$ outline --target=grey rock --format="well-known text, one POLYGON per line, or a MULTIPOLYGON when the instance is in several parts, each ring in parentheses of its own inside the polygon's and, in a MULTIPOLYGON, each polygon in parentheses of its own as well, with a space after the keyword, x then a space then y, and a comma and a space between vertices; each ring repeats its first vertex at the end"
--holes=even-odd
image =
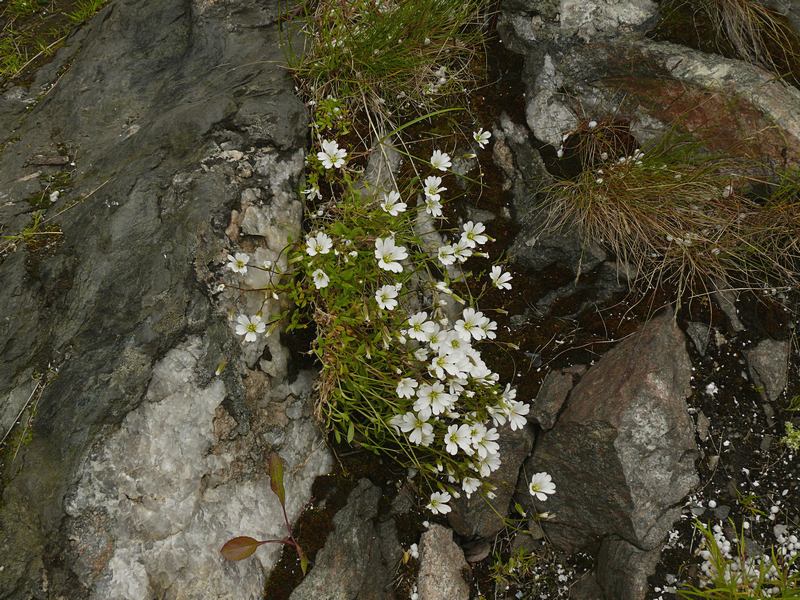
POLYGON ((745 330, 745 326, 741 321, 738 314, 738 309, 735 304, 738 300, 738 292, 730 289, 726 285, 718 284, 714 294, 717 304, 727 317, 731 328, 735 332, 741 332, 745 330))
POLYGON ((690 393, 691 364, 686 352, 684 336, 674 323, 671 311, 667 311, 645 324, 641 330, 606 353, 577 383, 555 427, 541 434, 533 454, 524 467, 526 473, 545 471, 553 476, 557 492, 543 505, 537 505, 521 484, 519 497, 534 510, 554 512, 555 518, 542 525, 551 542, 566 550, 590 548, 605 536, 615 535, 643 549, 651 549, 658 545, 680 512, 674 507, 698 482, 693 462, 697 454, 692 425, 684 400, 690 393))
POLYGON ((608 600, 624 599, 629 600, 644 600, 649 590, 647 578, 654 573, 660 557, 660 549, 644 551, 623 540, 612 538, 603 540, 596 562, 596 580, 604 592, 604 597, 608 600))
POLYGON ((698 322, 689 322, 686 328, 686 332, 693 344, 695 348, 701 356, 705 356, 710 339, 710 333, 711 329, 708 325, 698 322))
MULTIPOLYGON (((4 234, 19 231, 32 220, 27 197, 44 191, 48 177, 72 174, 46 216, 63 229, 58 243, 45 253, 21 246, 0 261, 0 401, 26 396, 32 370, 59 372, 42 391, 30 441, 14 462, 4 463, 0 517, 0 549, 5 557, 0 576, 2 598, 223 598, 236 588, 242 598, 259 597, 276 551, 265 547, 247 564, 224 564, 217 550, 228 536, 276 532, 281 521, 268 489, 263 460, 273 448, 297 471, 288 480, 291 518, 307 499, 314 476, 331 466, 313 423, 308 373, 290 382, 286 363, 272 360, 272 375, 242 366, 242 347, 225 315, 234 308, 230 298, 210 292, 222 280, 214 272, 229 249, 223 234, 246 188, 260 189, 263 206, 287 206, 283 199, 296 196, 307 130, 305 110, 285 69, 278 18, 285 7, 279 2, 235 2, 118 0, 65 39, 65 45, 24 94, 5 94, 0 106, 0 131, 15 133, 0 149, 0 220, 4 234), (256 167, 245 184, 236 175, 238 163, 220 156, 221 145, 256 167), (30 157, 65 155, 74 165, 30 165, 30 157), (218 378, 213 375, 223 357, 229 366, 218 378)), ((281 209, 286 222, 299 229, 299 214, 281 209)), ((281 347, 278 333, 269 343, 272 351, 281 347)), ((3 410, 3 430, 11 420, 3 410)))
POLYGON ((552 429, 562 407, 574 385, 574 374, 561 370, 547 372, 535 400, 532 405, 529 417, 545 430, 552 429))
POLYGON ((462 551, 452 538, 452 531, 439 525, 434 524, 421 536, 420 547, 420 567, 418 577, 418 588, 419 600, 468 600, 470 596, 469 587, 464 579, 463 573, 470 571, 462 551))
POLYGON ((491 544, 485 540, 482 539, 465 543, 461 546, 464 553, 465 559, 468 563, 476 563, 481 561, 488 557, 491 552, 491 544))
POLYGON ((570 600, 603 600, 603 590, 599 585, 594 571, 589 571, 573 584, 570 590, 569 596, 570 600))
POLYGON ((738 154, 758 152, 779 162, 785 153, 790 161, 798 160, 798 142, 800 138, 800 90, 786 85, 773 75, 754 65, 693 50, 675 44, 639 39, 609 37, 595 40, 591 44, 561 43, 548 44, 535 43, 528 45, 525 70, 528 90, 527 121, 537 135, 544 135, 547 142, 555 145, 555 129, 566 126, 567 119, 559 116, 574 105, 581 107, 581 113, 587 115, 630 115, 632 129, 651 138, 673 122, 686 122, 686 106, 693 106, 692 122, 706 122, 706 127, 695 129, 700 139, 711 147, 738 154), (770 132, 756 139, 751 139, 737 133, 761 125, 770 132), (736 112, 728 109, 732 97, 739 103, 736 112), (680 102, 664 102, 665 98, 680 98, 680 102))
POLYGON ((389 600, 395 597, 391 584, 394 569, 403 554, 397 539, 393 520, 379 522, 378 517, 378 505, 383 492, 366 479, 361 479, 351 493, 346 504, 333 518, 334 529, 329 535, 323 548, 319 551, 313 568, 291 595, 291 600, 389 600))
POLYGON ((503 38, 511 37, 512 46, 516 48, 520 42, 547 42, 552 43, 574 39, 587 42, 608 37, 616 38, 621 36, 643 34, 653 24, 658 13, 656 3, 651 0, 514 0, 504 3, 505 30, 512 34, 503 38))
POLYGON ((763 390, 762 395, 770 401, 775 401, 783 392, 787 384, 788 378, 790 345, 788 340, 782 341, 767 339, 761 341, 757 345, 746 350, 745 354, 752 379, 763 390))
POLYGON ((500 428, 499 450, 502 460, 500 467, 485 479, 496 487, 495 491, 496 497, 491 501, 475 493, 469 499, 464 495, 450 503, 452 509, 448 516, 449 525, 460 535, 469 538, 490 538, 504 527, 503 517, 507 514, 518 483, 520 468, 532 450, 534 439, 534 434, 530 426, 513 431, 508 427, 500 428))
POLYGON ((708 438, 710 425, 710 421, 703 411, 699 411, 697 415, 697 420, 696 429, 698 437, 704 443, 708 438))

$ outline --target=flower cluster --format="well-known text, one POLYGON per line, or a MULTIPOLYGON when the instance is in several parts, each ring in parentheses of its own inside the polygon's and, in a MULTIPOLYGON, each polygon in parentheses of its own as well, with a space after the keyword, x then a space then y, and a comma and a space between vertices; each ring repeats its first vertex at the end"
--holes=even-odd
POLYGON ((800 543, 795 535, 777 534, 778 545, 772 549, 772 554, 743 552, 741 546, 745 541, 737 538, 732 542, 728 539, 722 526, 718 523, 704 531, 704 538, 697 552, 702 559, 700 581, 702 587, 716 587, 722 582, 729 584, 736 584, 739 589, 757 591, 765 597, 779 596, 782 591, 778 584, 781 580, 782 570, 786 567, 789 577, 796 577, 798 572, 795 564, 800 548, 800 543))
MULTIPOLYGON (((333 215, 323 213, 312 219, 311 231, 290 255, 289 264, 301 265, 305 275, 293 297, 296 303, 313 306, 318 334, 314 349, 323 366, 319 413, 337 439, 355 440, 364 447, 387 451, 417 471, 431 492, 427 508, 435 514, 447 514, 452 498, 479 493, 492 497, 492 487, 484 480, 501 465, 500 434, 503 426, 515 430, 526 426, 529 406, 516 398, 516 391, 509 385, 502 385, 481 354, 480 345, 496 339, 498 325, 472 301, 468 302, 453 290, 465 285, 464 297, 471 297, 459 266, 481 253, 481 247, 492 239, 482 222, 465 222, 454 240, 447 240, 432 252, 416 233, 417 214, 423 211, 436 218, 443 218, 442 196, 453 158, 437 148, 424 163, 433 173, 419 180, 417 189, 404 190, 412 198, 419 191, 416 207, 396 189, 375 191, 365 205, 363 190, 335 171, 343 165, 348 153, 335 142, 322 141, 317 174, 342 185, 333 215)), ((500 290, 511 289, 512 275, 496 265, 486 274, 489 284, 500 290)), ((491 134, 480 129, 472 137, 482 149, 488 144, 491 134)))

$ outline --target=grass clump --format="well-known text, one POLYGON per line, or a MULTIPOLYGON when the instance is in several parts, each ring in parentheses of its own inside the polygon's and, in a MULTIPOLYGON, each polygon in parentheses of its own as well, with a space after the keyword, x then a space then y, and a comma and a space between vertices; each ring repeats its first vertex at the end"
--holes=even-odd
POLYGON ((720 32, 724 32, 726 38, 742 59, 782 75, 787 67, 797 65, 799 41, 797 33, 791 27, 788 22, 756 0, 701 0, 698 4, 699 9, 705 12, 720 32))
POLYGON ((358 0, 351 2, 322 0, 306 4, 304 50, 291 64, 308 96, 317 99, 335 97, 351 110, 362 109, 385 116, 397 112, 405 116, 430 112, 454 92, 461 93, 475 81, 475 58, 482 48, 488 3, 484 0, 358 0))
POLYGON ((800 598, 800 573, 796 559, 797 553, 790 536, 780 535, 775 546, 770 549, 768 554, 751 553, 742 531, 728 535, 720 524, 709 526, 697 521, 694 528, 701 534, 701 543, 697 552, 702 560, 699 586, 688 585, 678 590, 678 597, 684 600, 750 600, 771 598, 794 599, 800 598))
POLYGON ((667 0, 662 7, 662 20, 655 37, 665 36, 669 39, 690 45, 704 51, 714 51, 732 58, 738 58, 765 68, 791 83, 796 83, 800 74, 800 37, 787 18, 756 0, 667 0))
POLYGON ((557 181, 545 190, 545 229, 577 227, 584 240, 601 243, 608 247, 628 269, 634 286, 645 288, 661 285, 674 286, 679 300, 685 292, 706 293, 719 286, 751 289, 797 286, 798 280, 800 222, 797 215, 797 196, 789 193, 795 180, 788 178, 765 204, 744 195, 751 178, 744 175, 745 165, 704 152, 695 141, 670 133, 644 151, 638 148, 620 157, 611 144, 602 140, 602 124, 595 123, 588 135, 601 141, 586 141, 578 145, 583 167, 577 176, 557 181))
POLYGON ((107 0, 11 0, 0 9, 0 79, 5 78, 11 79, 19 77, 28 71, 30 67, 53 55, 72 29, 86 21, 104 6, 107 0))

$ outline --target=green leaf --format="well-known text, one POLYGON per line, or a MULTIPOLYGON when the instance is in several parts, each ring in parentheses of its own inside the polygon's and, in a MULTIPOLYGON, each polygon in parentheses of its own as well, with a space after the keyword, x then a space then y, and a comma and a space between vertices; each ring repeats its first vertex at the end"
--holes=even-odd
POLYGON ((264 543, 250 537, 244 536, 239 536, 231 539, 223 545, 220 551, 227 560, 236 561, 244 559, 252 555, 258 547, 264 543))
POLYGON ((270 485, 272 490, 278 498, 283 507, 285 504, 285 492, 283 478, 283 462, 280 456, 276 452, 271 452, 269 458, 269 467, 270 485))
POLYGON ((348 428, 347 437, 347 441, 349 445, 353 440, 355 431, 354 430, 354 426, 353 422, 350 422, 348 428))
POLYGON ((299 559, 301 568, 303 574, 304 576, 307 572, 309 561, 306 555, 302 549, 299 544, 295 544, 295 548, 299 559))

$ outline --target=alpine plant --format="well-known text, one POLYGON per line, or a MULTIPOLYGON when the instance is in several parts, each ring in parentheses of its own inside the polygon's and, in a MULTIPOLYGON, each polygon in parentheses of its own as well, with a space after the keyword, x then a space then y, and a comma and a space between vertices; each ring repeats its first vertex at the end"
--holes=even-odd
MULTIPOLYGON (((311 315, 317 330, 312 348, 322 365, 316 416, 335 439, 391 457, 418 476, 428 498, 427 508, 435 514, 447 514, 451 499, 476 494, 493 497, 487 478, 503 464, 498 441, 502 428, 519 429, 526 425, 529 406, 486 364, 480 349, 496 339, 497 323, 479 307, 467 284, 463 265, 474 255, 486 256, 480 248, 491 240, 483 223, 470 221, 456 231, 446 228, 443 210, 452 161, 450 155, 436 149, 428 160, 419 160, 420 177, 401 189, 367 189, 353 183, 355 168, 346 165, 348 151, 333 140, 324 139, 315 160, 307 161, 315 184, 301 192, 310 200, 317 200, 307 235, 287 249, 293 279, 289 274, 277 285, 299 309, 292 312, 288 331, 304 327, 300 314, 311 315), (414 229, 420 212, 428 221, 443 225, 444 242, 436 249, 424 244, 414 229)), ((235 328, 247 344, 256 341, 264 330, 260 316, 241 315, 235 328)), ((498 265, 477 279, 484 288, 511 289, 512 275, 498 265)), ((229 255, 227 268, 235 273, 245 272, 248 262, 246 254, 229 255)), ((479 129, 474 138, 481 148, 488 145, 490 134, 479 129)))

